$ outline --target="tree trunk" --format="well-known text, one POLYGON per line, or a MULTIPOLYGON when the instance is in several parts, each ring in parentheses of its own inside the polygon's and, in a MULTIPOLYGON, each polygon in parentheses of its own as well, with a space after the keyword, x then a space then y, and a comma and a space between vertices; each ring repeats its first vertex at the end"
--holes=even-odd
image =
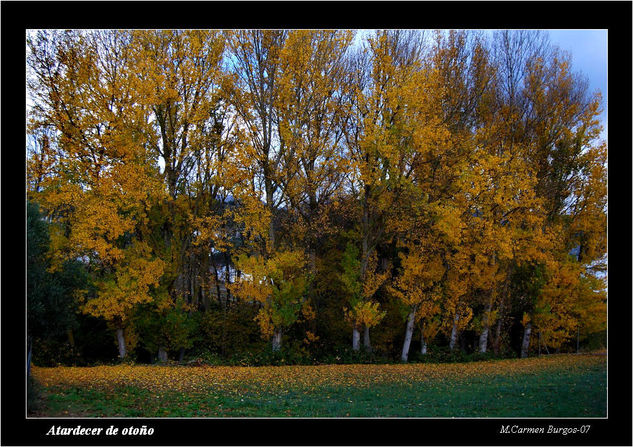
POLYGON ((184 358, 185 351, 184 347, 182 348, 180 348, 178 360, 180 362, 182 362, 184 358))
POLYGON ((363 343, 365 351, 367 352, 371 352, 372 350, 370 340, 369 327, 365 326, 364 329, 363 343))
POLYGON ((479 343, 479 352, 481 353, 485 353, 487 349, 487 342, 489 329, 487 325, 486 325, 483 330, 480 336, 479 343))
POLYGON ((220 280, 217 265, 214 258, 213 259, 213 255, 211 255, 211 263, 213 267, 215 280, 215 285, 217 296, 218 301, 222 306, 223 300, 222 295, 220 287, 220 280))
POLYGON ((166 363, 168 359, 168 354, 166 350, 162 345, 158 350, 158 358, 159 362, 164 363, 166 363))
POLYGON ((270 250, 269 254, 274 253, 275 249, 275 237, 274 218, 275 214, 274 205, 274 187, 272 181, 272 177, 268 163, 267 161, 264 166, 264 178, 266 197, 266 205, 269 210, 271 214, 268 231, 268 235, 270 246, 270 250))
POLYGON ((501 308, 500 306, 499 314, 497 318, 496 331, 493 347, 495 355, 498 355, 500 350, 501 339, 502 319, 501 308))
POLYGON ((66 332, 67 332, 67 336, 70 347, 73 349, 75 348, 75 342, 73 332, 71 328, 68 328, 66 332))
POLYGON ((230 260, 228 254, 225 252, 224 256, 225 260, 225 287, 226 301, 229 302, 231 301, 231 297, 230 288, 227 286, 230 286, 231 282, 230 273, 230 260))
MULTIPOLYGON (((361 221, 362 234, 361 247, 360 277, 360 281, 364 283, 368 266, 370 249, 369 244, 369 212, 367 200, 368 194, 368 187, 365 185, 365 197, 363 203, 363 213, 361 221)), ((369 332, 369 328, 365 326, 364 331, 364 347, 367 352, 371 352, 371 348, 369 332)), ((353 335, 353 348, 356 352, 358 350, 359 340, 356 339, 360 337, 360 335, 355 327, 353 335)))
POLYGON ((352 348, 355 351, 359 351, 360 347, 360 332, 357 327, 353 328, 352 348))
POLYGON ((528 356, 528 352, 530 340, 531 328, 531 322, 528 322, 525 327, 521 350, 521 355, 520 353, 521 358, 525 358, 528 356))
POLYGON ((579 341, 580 331, 579 333, 580 326, 578 326, 577 329, 577 336, 576 351, 577 355, 579 352, 579 341))
POLYGON ((118 344, 119 355, 120 359, 124 359, 126 356, 126 347, 123 330, 122 328, 117 328, 116 333, 118 344))
POLYGON ((272 348, 273 352, 277 352, 281 349, 282 337, 282 331, 278 329, 274 331, 272 341, 272 348))
POLYGON ((209 304, 207 296, 207 294, 205 291, 206 286, 201 285, 200 290, 201 299, 200 306, 198 310, 202 312, 204 312, 209 308, 209 304))
POLYGON ((479 340, 479 352, 485 353, 487 349, 487 345, 489 330, 489 318, 491 309, 491 305, 489 302, 486 306, 484 313, 484 318, 483 322, 484 326, 479 340))
POLYGON ((510 279, 509 279, 514 269, 510 268, 507 273, 506 279, 504 282, 503 290, 499 304, 496 326, 494 342, 493 343, 493 348, 495 355, 499 355, 501 344, 501 336, 503 321, 504 304, 509 292, 510 279))
POLYGON ((193 306, 196 310, 198 307, 198 302, 197 283, 196 278, 199 277, 197 270, 194 266, 193 252, 190 256, 190 275, 189 277, 190 287, 189 304, 193 306))
POLYGON ((424 338, 423 332, 421 332, 421 350, 420 352, 422 355, 426 355, 427 353, 427 344, 424 338))
POLYGON ((227 326, 228 322, 227 307, 227 302, 228 301, 224 300, 222 306, 222 320, 221 324, 222 324, 221 332, 220 349, 222 355, 226 355, 227 341, 227 326))
POLYGON ((453 350, 456 344, 458 336, 457 326, 459 319, 459 315, 457 312, 455 315, 450 338, 449 347, 451 351, 453 350))
POLYGON ((416 308, 413 308, 408 316, 406 328, 405 336, 402 349, 401 358, 401 362, 408 362, 408 355, 412 338, 414 328, 416 308))
MULTIPOLYGON (((269 227, 269 238, 271 247, 271 251, 272 249, 274 251, 275 244, 275 240, 274 225, 272 217, 271 216, 271 221, 269 227)), ((273 210, 271 208, 271 214, 273 210)))

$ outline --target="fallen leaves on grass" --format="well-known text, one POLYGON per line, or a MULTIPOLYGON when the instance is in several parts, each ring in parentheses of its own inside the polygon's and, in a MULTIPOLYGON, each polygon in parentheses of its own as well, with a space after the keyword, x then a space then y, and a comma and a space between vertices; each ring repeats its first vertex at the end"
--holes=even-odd
POLYGON ((126 365, 85 367, 57 367, 53 368, 33 367, 32 374, 45 387, 66 387, 75 386, 98 390, 120 389, 127 386, 145 389, 159 396, 164 391, 185 391, 191 393, 204 393, 212 390, 242 394, 252 392, 272 392, 279 395, 294 390, 310 391, 331 386, 369 387, 373 385, 393 383, 414 385, 421 382, 444 380, 460 380, 471 381, 492 380, 498 376, 511 377, 515 375, 536 374, 547 372, 555 375, 606 362, 606 358, 598 356, 553 355, 545 357, 516 360, 506 360, 448 364, 342 365, 248 367, 215 367, 139 366, 126 365))

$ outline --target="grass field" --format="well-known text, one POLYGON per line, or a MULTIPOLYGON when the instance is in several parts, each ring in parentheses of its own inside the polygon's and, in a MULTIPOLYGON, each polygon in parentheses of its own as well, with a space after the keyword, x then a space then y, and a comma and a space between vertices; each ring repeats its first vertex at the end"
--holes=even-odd
POLYGON ((33 375, 42 387, 42 399, 39 409, 33 416, 76 417, 372 417, 606 417, 606 355, 554 355, 537 358, 449 364, 356 365, 289 366, 271 367, 103 366, 89 368, 69 367, 45 368, 33 367, 33 375))

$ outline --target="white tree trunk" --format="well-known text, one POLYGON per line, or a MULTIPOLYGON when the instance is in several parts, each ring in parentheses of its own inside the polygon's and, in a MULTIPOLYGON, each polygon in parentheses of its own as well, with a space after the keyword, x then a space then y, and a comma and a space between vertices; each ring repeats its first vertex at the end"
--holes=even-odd
POLYGON ((451 334, 449 345, 451 352, 454 348, 456 344, 458 336, 457 326, 459 319, 459 314, 456 313, 453 324, 451 334))
POLYGON ((125 358, 126 354, 126 348, 123 330, 122 328, 117 328, 116 333, 118 344, 119 356, 121 359, 125 358))
POLYGON ((530 341, 531 327, 531 322, 528 322, 526 326, 525 325, 524 333, 521 350, 521 355, 520 353, 521 358, 526 358, 528 355, 529 345, 530 341))
POLYGON ((371 352, 371 346, 370 339, 369 328, 366 326, 365 325, 364 331, 363 342, 364 348, 366 351, 367 352, 371 352))
POLYGON ((158 352, 158 358, 159 362, 164 363, 166 363, 168 359, 168 354, 166 350, 163 346, 160 346, 158 352))
POLYGON ((420 352, 422 355, 426 355, 427 353, 427 344, 424 338, 424 336, 422 332, 421 334, 421 348, 420 352))
POLYGON ((354 351, 359 351, 360 347, 360 333, 358 329, 359 328, 353 327, 352 347, 354 351))
POLYGON ((274 331, 272 341, 272 348, 273 352, 277 352, 281 349, 282 337, 282 330, 278 329, 274 331))
POLYGON ((402 349, 401 358, 401 362, 408 362, 408 355, 412 338, 414 327, 416 310, 412 308, 412 310, 409 314, 407 321, 405 336, 402 349))
POLYGON ((487 343, 489 330, 488 326, 485 326, 481 334, 480 333, 479 346, 479 352, 484 354, 487 350, 487 343))
POLYGON ((489 318, 491 309, 491 305, 487 303, 484 313, 483 325, 484 325, 482 332, 480 335, 479 344, 479 352, 484 353, 487 351, 487 345, 489 330, 489 318))

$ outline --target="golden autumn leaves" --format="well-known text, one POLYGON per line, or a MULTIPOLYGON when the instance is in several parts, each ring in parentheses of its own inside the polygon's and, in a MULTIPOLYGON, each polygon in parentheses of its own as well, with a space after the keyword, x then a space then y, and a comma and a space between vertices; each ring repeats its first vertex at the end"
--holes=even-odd
POLYGON ((124 365, 83 368, 64 367, 50 368, 33 367, 33 376, 47 388, 79 386, 97 390, 109 390, 127 386, 134 386, 154 392, 176 391, 191 393, 205 393, 210 389, 227 393, 238 393, 248 390, 257 393, 284 393, 294 389, 311 390, 335 386, 366 387, 383 384, 402 384, 413 386, 435 380, 456 380, 491 379, 501 376, 509 377, 523 374, 554 373, 561 370, 567 371, 592 365, 605 364, 604 356, 586 356, 554 355, 540 358, 465 363, 392 365, 326 365, 304 366, 248 367, 189 367, 124 365))

